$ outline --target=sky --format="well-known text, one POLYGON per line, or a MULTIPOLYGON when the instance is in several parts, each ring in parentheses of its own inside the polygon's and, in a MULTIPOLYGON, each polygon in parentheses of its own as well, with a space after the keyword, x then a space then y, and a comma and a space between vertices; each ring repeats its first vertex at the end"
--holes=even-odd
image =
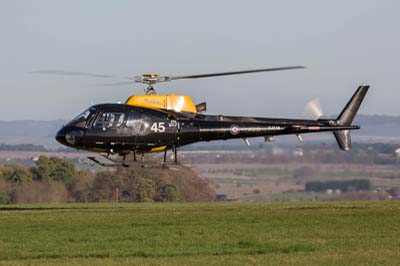
POLYGON ((0 2, 0 120, 33 119, 37 120, 70 119, 94 103, 123 101, 131 95, 142 93, 145 86, 140 84, 120 86, 105 86, 106 83, 124 81, 125 77, 151 72, 167 75, 180 75, 296 65, 305 65, 307 69, 192 80, 181 80, 156 86, 159 93, 189 94, 197 102, 207 101, 208 113, 217 114, 294 118, 300 117, 306 102, 314 98, 319 98, 325 114, 338 114, 359 84, 366 83, 372 86, 360 112, 366 114, 400 115, 400 26, 400 2, 387 0, 320 1, 316 0, 288 1, 224 1, 207 0, 197 1, 127 1, 77 0, 59 1, 49 0, 21 1, 5 0, 0 2), (114 75, 113 79, 77 76, 38 75, 30 72, 45 69, 52 69, 114 75))

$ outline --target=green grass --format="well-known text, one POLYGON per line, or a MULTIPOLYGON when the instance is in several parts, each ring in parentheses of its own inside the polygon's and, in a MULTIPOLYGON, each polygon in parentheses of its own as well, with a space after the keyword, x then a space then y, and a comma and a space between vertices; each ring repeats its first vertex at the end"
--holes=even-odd
POLYGON ((400 265, 400 202, 343 202, 341 203, 220 203, 134 204, 80 204, 0 206, 0 265, 209 265, 400 265))

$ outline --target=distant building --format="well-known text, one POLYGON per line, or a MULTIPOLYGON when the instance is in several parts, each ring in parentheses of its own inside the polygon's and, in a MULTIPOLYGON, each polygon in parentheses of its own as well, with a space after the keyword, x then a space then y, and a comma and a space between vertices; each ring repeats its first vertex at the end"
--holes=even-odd
POLYGON ((304 153, 302 148, 297 148, 293 150, 293 156, 298 157, 303 157, 304 153))
POLYGON ((285 150, 281 148, 277 147, 274 147, 272 150, 272 154, 275 156, 283 155, 285 152, 285 150))
POLYGON ((400 158, 400 148, 399 148, 395 150, 395 153, 398 158, 400 158))

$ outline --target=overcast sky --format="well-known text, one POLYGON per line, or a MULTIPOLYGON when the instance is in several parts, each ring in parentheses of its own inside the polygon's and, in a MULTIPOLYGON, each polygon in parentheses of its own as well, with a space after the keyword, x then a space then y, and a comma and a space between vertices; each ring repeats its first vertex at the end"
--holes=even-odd
POLYGON ((178 75, 293 65, 305 65, 308 69, 193 80, 184 80, 158 85, 158 92, 190 94, 196 102, 207 101, 209 113, 239 115, 299 117, 307 101, 318 96, 326 114, 338 113, 360 83, 367 83, 372 86, 361 113, 400 115, 399 101, 400 97, 400 1, 372 1, 368 0, 352 1, 213 1, 209 0, 193 1, 81 1, 39 1, 0 1, 0 89, 0 120, 29 119, 69 119, 93 103, 124 101, 129 95, 143 93, 143 85, 105 86, 101 84, 120 80, 73 76, 35 75, 28 72, 44 69, 55 69, 107 74, 123 77, 149 72, 178 75))

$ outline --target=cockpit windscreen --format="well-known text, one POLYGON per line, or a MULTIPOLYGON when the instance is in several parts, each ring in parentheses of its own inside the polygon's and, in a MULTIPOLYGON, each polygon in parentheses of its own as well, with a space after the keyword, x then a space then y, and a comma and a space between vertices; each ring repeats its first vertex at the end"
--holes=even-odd
POLYGON ((92 107, 90 107, 90 108, 86 110, 74 118, 71 122, 72 123, 76 126, 85 126, 86 122, 96 113, 96 108, 92 107))

